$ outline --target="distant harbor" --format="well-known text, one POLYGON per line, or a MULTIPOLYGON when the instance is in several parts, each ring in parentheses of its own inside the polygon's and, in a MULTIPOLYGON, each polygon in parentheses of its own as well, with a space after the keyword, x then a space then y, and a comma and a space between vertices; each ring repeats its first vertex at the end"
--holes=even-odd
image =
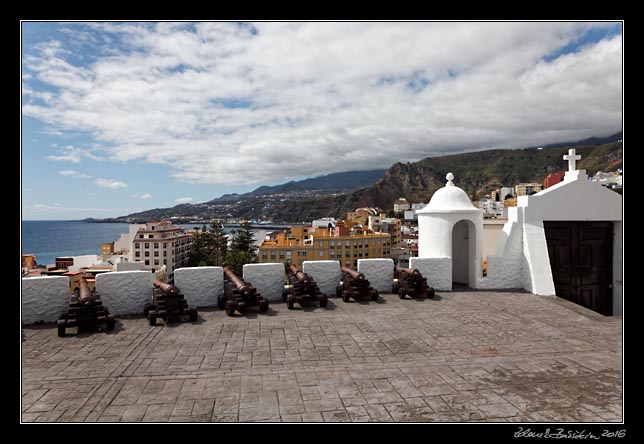
MULTIPOLYGON (((101 255, 101 243, 113 242, 129 230, 129 223, 88 223, 84 221, 47 221, 43 220, 31 221, 22 221, 21 240, 22 254, 35 254, 37 264, 47 265, 55 263, 56 257, 91 255, 101 255)), ((274 225, 254 224, 253 228, 257 245, 262 240, 268 230, 277 230, 290 227, 290 225, 274 225)), ((187 229, 200 228, 205 222, 198 223, 185 223, 180 225, 187 229)), ((240 226, 238 224, 224 224, 225 232, 229 233, 240 226)), ((207 228, 211 225, 206 223, 207 228)))
MULTIPOLYGON (((278 230, 289 229, 294 226, 298 224, 274 224, 251 224, 252 229, 269 230, 278 230)), ((223 225, 225 229, 233 229, 238 228, 242 225, 238 223, 224 223, 223 225)))

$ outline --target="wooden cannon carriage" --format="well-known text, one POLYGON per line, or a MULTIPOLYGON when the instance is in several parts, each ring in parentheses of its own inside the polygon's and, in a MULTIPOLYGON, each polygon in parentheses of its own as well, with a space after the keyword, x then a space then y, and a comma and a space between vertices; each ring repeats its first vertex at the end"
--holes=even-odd
POLYGON ((187 302, 184 296, 176 286, 156 280, 154 282, 153 301, 144 307, 144 312, 151 326, 157 325, 157 318, 161 318, 165 323, 187 317, 192 322, 196 321, 198 317, 198 312, 196 308, 189 307, 187 302))
POLYGON ((260 312, 267 312, 269 305, 268 301, 261 296, 252 285, 252 284, 241 279, 231 270, 227 267, 224 267, 224 272, 227 279, 224 284, 224 293, 218 297, 218 304, 219 308, 224 309, 228 316, 234 316, 236 310, 242 312, 248 308, 257 305, 260 312))
POLYGON ((433 288, 428 286, 426 278, 422 276, 419 270, 410 268, 395 267, 398 277, 398 282, 393 284, 392 292, 399 295, 400 299, 404 299, 406 295, 412 297, 423 297, 434 298, 435 292, 433 288))
POLYGON ((95 331, 99 329, 101 325, 104 325, 107 331, 112 331, 115 326, 115 319, 102 304, 100 296, 97 291, 90 291, 87 281, 82 278, 79 282, 78 292, 76 289, 69 299, 69 309, 61 314, 57 324, 58 328, 58 336, 63 337, 66 335, 66 329, 77 327, 79 333, 83 331, 95 331))
POLYGON ((289 283, 288 287, 283 290, 282 295, 282 300, 287 303, 288 309, 293 309, 295 303, 301 304, 304 300, 318 302, 320 307, 326 307, 328 302, 328 297, 322 293, 312 277, 302 271, 299 271, 295 264, 290 264, 288 276, 289 283))
POLYGON ((377 301, 379 296, 378 291, 371 287, 369 282, 363 274, 346 267, 341 267, 342 279, 341 284, 337 286, 336 293, 337 297, 342 297, 344 302, 348 302, 350 298, 354 298, 356 300, 363 297, 370 297, 373 301, 377 301))

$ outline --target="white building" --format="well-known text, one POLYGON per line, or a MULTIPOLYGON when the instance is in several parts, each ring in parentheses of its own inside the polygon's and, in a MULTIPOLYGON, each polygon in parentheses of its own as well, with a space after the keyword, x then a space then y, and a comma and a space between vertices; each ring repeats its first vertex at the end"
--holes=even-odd
POLYGON ((312 226, 314 229, 317 228, 328 228, 329 226, 334 227, 336 226, 337 220, 334 218, 328 217, 323 218, 317 219, 312 221, 312 226))
POLYGON ((603 186, 611 188, 622 188, 622 178, 621 171, 615 172, 604 172, 598 171, 595 175, 591 180, 598 183, 603 186))
POLYGON ((127 257, 129 262, 134 261, 134 253, 132 249, 133 242, 139 229, 145 228, 145 224, 130 224, 128 233, 121 234, 120 238, 114 243, 114 252, 117 253, 122 254, 127 257))
POLYGON ((508 194, 512 196, 513 197, 515 197, 515 189, 512 187, 501 187, 501 200, 505 200, 505 199, 508 194))
POLYGON ((518 197, 517 207, 509 207, 508 223, 504 227, 500 237, 496 256, 488 257, 488 276, 480 281, 480 288, 524 288, 533 293, 549 296, 555 295, 605 315, 621 315, 623 303, 622 284, 622 196, 588 179, 586 170, 576 170, 576 161, 581 159, 572 148, 564 158, 569 161, 569 170, 565 173, 564 180, 534 195, 518 197))
POLYGON ((165 221, 159 222, 149 222, 139 228, 133 240, 132 252, 134 252, 134 262, 143 262, 145 269, 155 272, 165 265, 167 269, 167 274, 168 282, 172 282, 174 278, 174 270, 181 267, 187 266, 193 238, 185 229, 180 226, 174 225, 171 222, 165 221))
POLYGON ((426 206, 426 204, 422 203, 415 203, 413 204, 412 204, 410 209, 404 211, 404 220, 410 221, 414 220, 418 220, 418 216, 417 212, 426 206))
POLYGON ((504 217, 505 213, 504 201, 496 201, 489 199, 483 199, 479 201, 479 207, 483 212, 484 216, 499 218, 504 217))

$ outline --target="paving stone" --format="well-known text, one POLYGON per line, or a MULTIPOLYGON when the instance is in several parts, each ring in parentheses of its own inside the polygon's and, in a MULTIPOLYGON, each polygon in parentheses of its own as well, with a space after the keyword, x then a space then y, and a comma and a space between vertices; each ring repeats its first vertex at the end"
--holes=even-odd
POLYGON ((326 411, 321 413, 323 417, 325 422, 351 422, 349 416, 345 410, 338 410, 334 411, 326 411))
POLYGON ((621 361, 622 337, 621 318, 588 315, 547 298, 525 293, 482 291, 454 291, 420 303, 383 292, 381 304, 335 302, 332 309, 288 310, 284 304, 271 304, 272 316, 261 316, 254 311, 231 319, 216 309, 200 310, 200 323, 177 323, 164 327, 150 327, 143 316, 118 319, 121 328, 107 335, 100 332, 58 339, 55 323, 23 327, 22 358, 22 422, 219 422, 419 421, 458 422, 619 422, 623 419, 621 361))

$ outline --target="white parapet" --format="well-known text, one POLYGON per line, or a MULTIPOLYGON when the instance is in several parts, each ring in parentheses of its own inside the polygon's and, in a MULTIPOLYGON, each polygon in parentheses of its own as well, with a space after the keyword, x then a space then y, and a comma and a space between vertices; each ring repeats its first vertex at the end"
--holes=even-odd
POLYGON ((145 304, 151 302, 152 294, 152 283, 150 271, 127 271, 125 272, 114 272, 98 274, 96 278, 96 288, 100 295, 103 306, 107 307, 110 314, 116 315, 133 314, 142 314, 145 304))
POLYGON ((247 264, 243 266, 243 279, 248 282, 268 301, 281 301, 283 291, 285 283, 285 271, 283 263, 265 263, 263 264, 247 264))
POLYGON ((207 307, 217 305, 217 296, 223 292, 223 268, 218 266, 207 266, 203 267, 185 267, 174 270, 174 278, 175 284, 184 295, 189 305, 197 307, 207 307))
POLYGON ((364 274, 372 287, 381 293, 392 293, 394 263, 393 259, 379 258, 377 259, 358 259, 357 266, 357 271, 364 274))
POLYGON ((340 263, 336 260, 323 260, 319 261, 303 261, 303 272, 310 275, 316 282, 321 292, 325 294, 329 297, 336 297, 336 287, 340 284, 341 276, 340 263))
POLYGON ((452 291, 452 261, 450 257, 422 258, 412 257, 410 260, 410 268, 418 269, 427 280, 427 285, 438 291, 452 291))
POLYGON ((37 322, 53 322, 58 320, 62 312, 68 309, 69 305, 69 278, 65 276, 44 276, 38 277, 22 278, 22 288, 21 300, 22 324, 31 324, 37 322))

